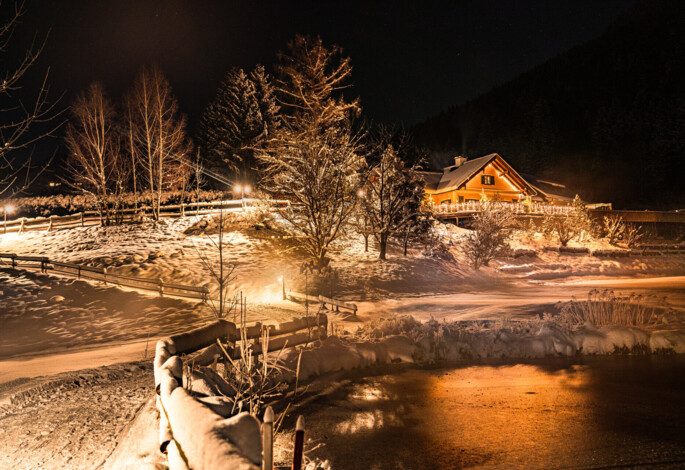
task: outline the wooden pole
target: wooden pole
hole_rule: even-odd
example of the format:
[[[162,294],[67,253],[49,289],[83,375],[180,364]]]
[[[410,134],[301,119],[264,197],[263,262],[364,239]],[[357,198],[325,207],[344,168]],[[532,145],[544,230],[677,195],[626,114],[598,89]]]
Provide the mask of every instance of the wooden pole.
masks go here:
[[[272,407],[268,406],[265,411],[262,429],[263,447],[262,470],[273,470],[273,429],[274,415]]]
[[[293,459],[292,470],[301,470],[302,466],[303,458],[304,430],[304,418],[300,415],[297,420],[295,437],[294,446]]]

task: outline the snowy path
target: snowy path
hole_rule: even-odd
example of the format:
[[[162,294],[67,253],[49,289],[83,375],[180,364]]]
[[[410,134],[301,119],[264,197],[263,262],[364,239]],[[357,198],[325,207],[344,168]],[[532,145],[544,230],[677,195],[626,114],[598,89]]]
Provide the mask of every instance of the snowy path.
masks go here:
[[[514,318],[542,314],[546,312],[555,313],[557,302],[570,300],[573,296],[579,299],[585,299],[589,290],[595,288],[611,288],[618,294],[626,295],[632,292],[665,296],[670,306],[681,310],[685,309],[685,276],[669,276],[671,277],[631,278],[575,279],[559,282],[530,283],[521,281],[517,282],[503,282],[487,290],[470,290],[454,294],[405,297],[358,303],[360,318],[366,320],[398,314],[410,314],[423,321],[433,317],[438,320],[472,320],[495,319],[506,313]]]
[[[154,395],[153,367],[146,361],[63,374],[39,381],[9,383],[0,386],[0,467],[19,470],[48,469],[87,469],[98,468],[114,449],[123,431],[134,418],[143,405]],[[14,402],[11,406],[5,401],[8,396],[14,395]]]

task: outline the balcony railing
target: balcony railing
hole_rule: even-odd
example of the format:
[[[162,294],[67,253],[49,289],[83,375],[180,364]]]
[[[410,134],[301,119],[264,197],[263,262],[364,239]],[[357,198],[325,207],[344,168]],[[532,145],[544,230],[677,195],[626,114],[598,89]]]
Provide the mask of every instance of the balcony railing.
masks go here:
[[[570,206],[554,205],[538,203],[530,203],[530,204],[506,202],[492,202],[471,201],[467,202],[435,205],[430,206],[430,210],[436,214],[476,213],[483,211],[486,205],[496,209],[506,209],[518,214],[535,214],[546,215],[560,214],[567,215],[573,212],[574,208]]]

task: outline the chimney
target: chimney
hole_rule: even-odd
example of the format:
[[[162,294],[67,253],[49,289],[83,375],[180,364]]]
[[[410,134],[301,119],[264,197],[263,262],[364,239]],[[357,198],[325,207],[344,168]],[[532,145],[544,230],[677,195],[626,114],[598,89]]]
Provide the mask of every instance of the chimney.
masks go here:
[[[461,156],[454,157],[455,166],[458,167],[459,167],[464,164],[467,160],[467,157],[460,155]]]

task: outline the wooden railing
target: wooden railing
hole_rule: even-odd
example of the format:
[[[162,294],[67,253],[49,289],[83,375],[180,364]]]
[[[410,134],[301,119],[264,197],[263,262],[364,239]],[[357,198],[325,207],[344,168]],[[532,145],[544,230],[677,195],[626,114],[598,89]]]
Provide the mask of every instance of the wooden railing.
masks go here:
[[[548,214],[562,214],[566,215],[573,212],[574,208],[570,206],[535,203],[526,204],[524,203],[500,202],[488,201],[490,202],[471,201],[470,202],[443,204],[430,206],[430,210],[435,214],[441,215],[452,214],[465,214],[482,212],[486,206],[498,209],[504,209],[509,210],[516,214],[537,214],[541,215]]]
[[[53,230],[67,228],[101,225],[102,221],[100,213],[96,211],[86,211],[70,215],[29,218],[22,218],[4,221],[0,219],[0,234],[16,232],[22,233],[28,231]],[[251,199],[234,200],[203,202],[196,202],[162,206],[159,213],[161,218],[173,218],[197,215],[215,214],[222,210],[234,212],[240,211],[254,204],[257,200]],[[148,206],[142,206],[137,209],[133,208],[121,209],[117,211],[113,219],[121,222],[131,222],[152,214],[152,208]],[[290,202],[278,200],[279,201],[270,201],[272,207],[287,206]]]
[[[309,302],[324,306],[329,305],[331,310],[338,312],[342,309],[347,311],[353,315],[356,315],[358,309],[357,305],[353,303],[327,297],[321,295],[317,296],[309,295],[290,291],[286,293],[287,299],[298,302]]]
[[[210,365],[223,356],[227,362],[226,353],[233,360],[240,357],[239,342],[255,340],[252,351],[257,355],[326,338],[328,321],[325,313],[274,325],[264,325],[260,323],[241,329],[234,323],[223,320],[218,320],[204,327],[185,333],[161,339],[157,342],[154,363],[155,389],[157,393],[157,405],[160,415],[159,440],[161,451],[166,453],[170,470],[192,468],[196,470],[220,468],[272,469],[273,439],[272,413],[261,430],[259,420],[245,412],[226,419],[198,401],[183,385],[189,382],[189,368],[184,366],[183,358],[194,366]],[[268,331],[268,351],[262,350],[261,340]],[[230,428],[239,429],[241,436],[229,436]],[[225,347],[219,347],[217,340],[227,343]],[[253,452],[257,448],[262,448],[260,453]]]
[[[88,266],[51,260],[47,257],[35,256],[21,256],[11,253],[0,253],[0,266],[5,266],[13,268],[34,269],[39,270],[43,273],[54,272],[58,274],[77,278],[100,281],[106,284],[111,284],[155,292],[162,296],[171,296],[196,299],[207,301],[209,294],[207,287],[203,286],[190,286],[165,282],[161,279],[154,279],[131,276],[108,272],[106,268]]]

